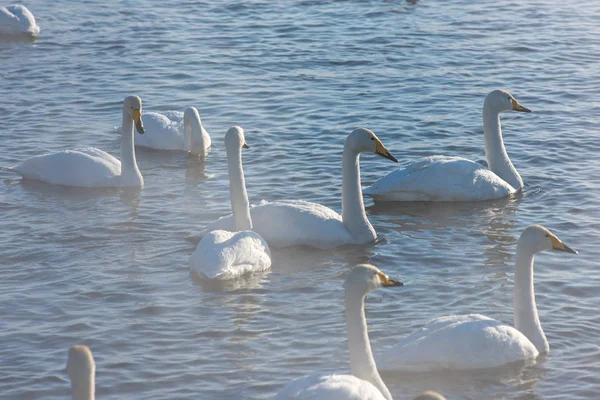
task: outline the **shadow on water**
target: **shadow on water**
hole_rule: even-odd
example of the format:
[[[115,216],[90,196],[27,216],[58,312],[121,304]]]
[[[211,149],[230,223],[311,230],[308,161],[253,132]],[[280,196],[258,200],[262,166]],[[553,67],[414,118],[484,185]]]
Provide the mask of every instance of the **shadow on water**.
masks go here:
[[[246,291],[247,290],[253,290],[262,289],[267,277],[271,272],[271,270],[270,270],[247,274],[235,279],[221,280],[216,279],[212,280],[202,278],[192,271],[189,273],[193,283],[197,285],[205,292],[234,292],[240,290]]]

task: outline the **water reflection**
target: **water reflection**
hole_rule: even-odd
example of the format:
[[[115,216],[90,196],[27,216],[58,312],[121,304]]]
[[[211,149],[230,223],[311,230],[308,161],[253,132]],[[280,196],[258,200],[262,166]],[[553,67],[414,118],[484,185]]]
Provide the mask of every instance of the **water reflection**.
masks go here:
[[[209,280],[200,278],[198,275],[191,271],[190,272],[190,277],[194,283],[201,287],[204,292],[234,292],[240,290],[253,290],[262,289],[268,275],[270,274],[271,270],[265,270],[267,271],[262,271],[244,275],[235,279],[221,280]]]
[[[206,156],[195,156],[191,154],[187,156],[186,163],[186,172],[185,177],[187,186],[192,187],[198,186],[198,184],[207,179],[212,178],[213,175],[210,175],[205,173],[208,157]]]

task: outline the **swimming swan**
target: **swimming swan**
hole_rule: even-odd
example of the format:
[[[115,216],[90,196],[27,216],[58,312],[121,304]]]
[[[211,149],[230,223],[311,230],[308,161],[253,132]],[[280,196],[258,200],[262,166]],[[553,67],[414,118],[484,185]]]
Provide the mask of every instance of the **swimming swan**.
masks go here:
[[[39,34],[40,28],[37,24],[33,15],[24,5],[11,5],[6,7],[0,7],[0,35],[25,35],[35,37]]]
[[[425,157],[376,181],[363,192],[372,196],[377,200],[384,201],[480,201],[500,198],[508,196],[523,188],[523,181],[510,160],[503,143],[499,114],[505,111],[512,110],[524,112],[532,112],[520,104],[511,94],[503,90],[494,90],[484,99],[483,116],[485,151],[489,169],[478,163],[459,157],[437,156]]]
[[[68,358],[66,370],[71,380],[72,396],[72,400],[94,400],[95,396],[95,362],[91,350],[86,345],[73,345],[68,352]]]
[[[421,328],[403,339],[396,345],[381,352],[377,359],[381,370],[397,370],[428,371],[446,369],[472,369],[497,367],[511,362],[535,359],[538,355],[549,351],[549,345],[541,326],[534,295],[533,267],[535,254],[545,250],[554,250],[578,254],[575,250],[568,247],[546,228],[538,225],[531,225],[522,232],[517,244],[514,284],[514,327],[482,315],[477,314],[445,316],[431,320]]]
[[[138,133],[143,134],[144,130],[141,116],[142,112],[142,102],[139,96],[130,96],[125,98],[123,105],[122,127],[124,126],[121,143],[121,161],[101,150],[91,147],[82,148],[32,157],[25,160],[10,170],[19,174],[24,178],[37,180],[60,185],[94,188],[99,187],[143,187],[144,180],[137,166],[134,148],[134,135],[133,128],[134,122]]]
[[[136,140],[135,145],[139,147],[144,147],[162,150],[180,150],[187,151],[195,155],[205,155],[211,145],[211,139],[209,135],[202,125],[199,114],[196,108],[192,107],[188,107],[184,113],[172,111],[162,114],[155,112],[148,112],[144,113],[145,135]]]
[[[380,287],[402,286],[403,284],[390,278],[372,265],[364,264],[355,267],[348,273],[344,283],[345,293],[345,315],[350,357],[351,375],[324,374],[320,373],[312,374],[293,381],[275,396],[274,400],[308,399],[317,400],[392,400],[391,394],[378,373],[371,350],[364,310],[364,299],[369,292]]]
[[[252,221],[250,217],[249,205],[242,166],[241,149],[247,147],[242,127],[234,126],[228,130],[225,136],[225,145],[227,154],[230,185],[230,193],[234,225],[234,232],[219,230],[212,231],[203,237],[190,259],[191,270],[203,278],[214,279],[233,279],[250,272],[256,272],[266,270],[271,267],[271,257],[269,248],[266,241],[258,234],[252,231]]]
[[[359,156],[361,152],[372,152],[391,160],[397,162],[373,132],[362,127],[353,131],[346,139],[343,154],[342,179],[342,215],[322,205],[300,200],[291,200],[260,204],[250,209],[254,229],[272,246],[279,247],[302,245],[320,248],[330,248],[350,244],[364,244],[376,240],[376,233],[366,216],[362,196],[360,179]],[[232,230],[232,217],[228,216],[219,219],[206,227],[203,233],[218,229]]]

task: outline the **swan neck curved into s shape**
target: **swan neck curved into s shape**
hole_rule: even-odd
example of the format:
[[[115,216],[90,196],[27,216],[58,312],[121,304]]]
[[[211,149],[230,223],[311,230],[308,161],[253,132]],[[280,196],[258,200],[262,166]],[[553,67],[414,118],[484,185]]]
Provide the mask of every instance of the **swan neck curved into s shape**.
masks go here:
[[[520,239],[517,245],[514,284],[514,324],[515,328],[526,336],[530,340],[540,353],[544,353],[549,351],[549,345],[541,325],[538,314],[534,290],[534,272],[533,270],[535,253],[533,252],[532,247],[525,239]]]
[[[133,119],[126,109],[124,109],[122,119],[121,156],[120,154],[121,168],[121,181],[124,183],[130,183],[139,182],[141,179],[141,174],[138,168],[134,148],[134,124]]]
[[[383,395],[387,400],[392,400],[391,394],[378,373],[372,353],[364,310],[364,300],[366,293],[362,292],[355,287],[348,287],[345,292],[345,313],[348,342],[350,357],[351,372],[354,376],[372,383]]]
[[[95,385],[94,372],[91,372],[89,376],[81,376],[76,379],[71,379],[72,396],[72,400],[95,400]]]
[[[489,169],[510,185],[516,190],[523,189],[523,182],[521,177],[512,163],[509,158],[504,145],[502,136],[499,112],[493,109],[490,103],[486,101],[484,105],[483,115],[484,133],[485,151]]]
[[[241,147],[230,148],[234,146],[228,146],[227,149],[228,170],[230,183],[230,195],[233,218],[233,228],[236,232],[248,230],[252,230],[252,223],[250,215],[249,204],[242,165],[241,151]]]

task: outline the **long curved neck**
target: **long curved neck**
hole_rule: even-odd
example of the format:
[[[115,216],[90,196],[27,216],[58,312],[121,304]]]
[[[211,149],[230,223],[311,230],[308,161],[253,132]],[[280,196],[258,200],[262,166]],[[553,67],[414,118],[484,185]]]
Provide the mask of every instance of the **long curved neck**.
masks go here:
[[[185,150],[191,152],[192,154],[199,155],[205,154],[207,146],[205,142],[205,137],[203,128],[200,120],[193,119],[185,121],[184,122]]]
[[[121,162],[121,180],[125,183],[135,183],[141,180],[141,174],[137,166],[134,148],[134,133],[133,118],[128,114],[126,110],[123,110],[122,123],[121,152],[120,160]]]
[[[71,379],[72,395],[72,400],[94,400],[95,396],[95,385],[94,372],[90,372],[90,376],[83,377],[76,379]]]
[[[376,234],[374,229],[367,218],[364,206],[360,178],[359,152],[353,149],[347,140],[346,141],[343,154],[342,177],[342,219],[345,226],[357,243],[365,243],[376,239]]]
[[[233,150],[227,150],[228,162],[228,168],[230,184],[230,197],[232,209],[234,225],[233,227],[235,231],[243,231],[252,229],[252,224],[249,207],[249,202],[246,189],[244,176],[242,167],[241,148],[237,148]]]
[[[485,103],[483,112],[484,132],[485,151],[489,169],[510,185],[516,190],[523,189],[523,183],[522,179],[510,160],[506,151],[503,141],[501,130],[500,118],[499,113],[493,110],[488,103]]]
[[[345,296],[345,314],[348,338],[348,342],[350,357],[351,373],[355,376],[371,383],[378,388],[386,399],[391,400],[391,394],[378,373],[371,349],[364,310],[364,302],[365,294],[346,289]]]
[[[549,345],[540,323],[535,300],[533,267],[534,263],[534,254],[525,243],[519,242],[517,246],[514,285],[514,322],[515,328],[526,336],[534,345],[540,353],[549,352]]]

